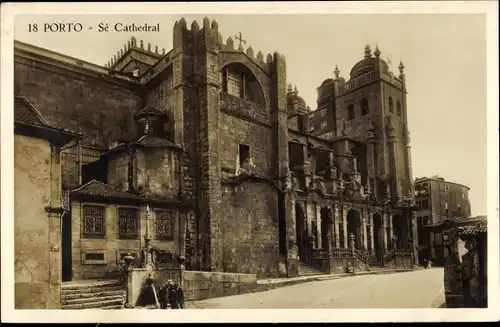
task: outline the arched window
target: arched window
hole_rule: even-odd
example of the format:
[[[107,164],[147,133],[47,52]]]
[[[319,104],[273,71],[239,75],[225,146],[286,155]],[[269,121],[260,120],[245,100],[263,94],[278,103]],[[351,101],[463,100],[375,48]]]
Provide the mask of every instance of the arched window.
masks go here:
[[[361,105],[362,115],[364,116],[368,114],[369,114],[369,104],[368,100],[364,98],[363,100],[362,98],[360,105]]]
[[[396,110],[397,108],[397,115],[400,116],[401,116],[402,112],[401,105],[400,101],[397,101]]]
[[[352,104],[350,104],[347,109],[347,119],[350,120],[354,120],[355,118],[355,114],[354,105]]]
[[[392,97],[389,97],[388,102],[389,107],[389,111],[390,113],[394,113],[393,102],[393,101]]]
[[[232,63],[222,69],[220,76],[222,91],[232,96],[238,97],[256,103],[265,107],[265,101],[263,92],[259,83],[249,68],[240,63]]]

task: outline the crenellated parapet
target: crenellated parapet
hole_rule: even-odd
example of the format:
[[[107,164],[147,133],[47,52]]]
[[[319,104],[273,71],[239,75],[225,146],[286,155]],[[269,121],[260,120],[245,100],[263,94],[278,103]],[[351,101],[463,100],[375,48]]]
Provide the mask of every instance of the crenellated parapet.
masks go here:
[[[132,37],[121,49],[117,50],[116,54],[105,64],[105,67],[115,70],[120,71],[130,60],[130,54],[133,52],[140,53],[139,60],[148,65],[153,65],[160,59],[165,55],[165,49],[163,48],[160,50],[158,46],[153,46],[149,42],[146,46],[143,40],[137,41],[136,37]]]

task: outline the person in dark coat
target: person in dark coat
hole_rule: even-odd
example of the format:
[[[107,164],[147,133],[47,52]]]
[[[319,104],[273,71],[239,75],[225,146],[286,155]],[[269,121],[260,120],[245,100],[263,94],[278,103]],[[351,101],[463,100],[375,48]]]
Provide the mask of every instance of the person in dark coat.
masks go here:
[[[171,309],[183,309],[184,307],[184,296],[183,291],[179,285],[177,284],[170,283],[169,288],[169,294],[168,298]]]
[[[175,283],[174,288],[177,294],[178,298],[178,302],[177,302],[180,309],[184,309],[184,294],[182,288],[177,283],[176,285]]]
[[[169,294],[168,293],[169,291],[168,286],[169,288],[168,284],[164,284],[166,285],[161,286],[159,291],[158,293],[158,297],[160,304],[160,308],[163,309],[167,309],[169,304],[168,299]]]

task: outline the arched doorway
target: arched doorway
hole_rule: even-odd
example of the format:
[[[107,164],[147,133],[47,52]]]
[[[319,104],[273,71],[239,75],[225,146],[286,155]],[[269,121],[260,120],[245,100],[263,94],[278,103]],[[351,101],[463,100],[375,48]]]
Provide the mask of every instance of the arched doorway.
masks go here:
[[[320,228],[321,232],[321,241],[320,248],[325,249],[327,248],[327,245],[330,240],[329,241],[328,234],[328,230],[330,225],[331,217],[331,210],[330,210],[326,207],[322,207],[320,212],[321,216],[321,224]]]
[[[373,226],[374,236],[374,249],[375,251],[379,251],[383,249],[383,229],[382,218],[379,213],[375,213],[374,215],[373,213],[373,220],[374,228]]]
[[[402,248],[404,247],[405,237],[405,221],[404,221],[402,216],[400,215],[393,215],[392,218],[393,231],[393,235],[391,237],[391,243],[393,243],[392,239],[395,235],[396,239],[396,244],[397,248]]]
[[[350,209],[347,214],[347,224],[348,242],[350,242],[350,238],[351,234],[354,234],[355,248],[361,248],[362,241],[361,234],[361,218],[360,214],[357,210],[353,209]]]
[[[307,223],[305,215],[303,208],[300,204],[296,203],[295,205],[296,235],[297,245],[299,252],[299,256],[301,259],[305,258],[305,252],[307,245]]]

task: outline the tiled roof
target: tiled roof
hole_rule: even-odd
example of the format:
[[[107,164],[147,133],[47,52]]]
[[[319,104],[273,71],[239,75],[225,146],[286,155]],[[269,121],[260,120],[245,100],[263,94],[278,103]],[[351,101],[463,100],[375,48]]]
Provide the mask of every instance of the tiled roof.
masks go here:
[[[138,200],[143,199],[136,195],[123,191],[101,182],[96,180],[93,180],[80,187],[71,191],[72,194],[75,194],[88,196],[109,197],[127,199],[133,199]]]
[[[487,221],[480,221],[476,223],[471,225],[462,226],[456,227],[455,232],[459,235],[464,235],[462,236],[469,235],[471,236],[476,235],[482,233],[486,233],[487,231]]]
[[[435,227],[440,226],[445,224],[448,225],[456,225],[473,224],[486,219],[487,216],[479,216],[475,217],[449,217],[437,223],[429,225],[426,225],[426,227]]]
[[[32,126],[33,126],[51,129],[81,136],[82,134],[71,130],[54,126],[47,123],[37,109],[24,97],[15,95],[14,98],[14,122]]]
[[[43,118],[40,114],[34,107],[26,98],[19,96],[14,96],[14,121],[17,122],[35,126],[46,127],[51,127]]]
[[[172,199],[167,199],[150,194],[137,195],[127,192],[121,190],[96,180],[93,180],[80,187],[71,191],[71,195],[72,194],[83,196],[105,198],[109,198],[129,200],[134,200],[142,202],[150,202],[165,203],[173,205],[185,205],[189,206],[193,204],[174,198]]]
[[[177,146],[173,144],[173,143],[166,139],[147,135],[140,137],[137,141],[134,142],[134,143],[141,146],[148,147],[156,148],[171,147],[177,147]]]

